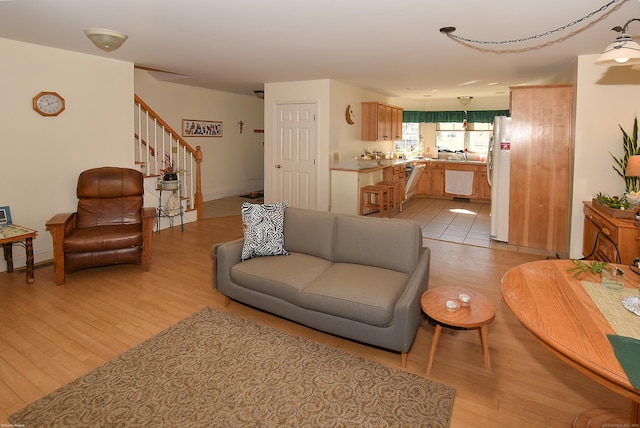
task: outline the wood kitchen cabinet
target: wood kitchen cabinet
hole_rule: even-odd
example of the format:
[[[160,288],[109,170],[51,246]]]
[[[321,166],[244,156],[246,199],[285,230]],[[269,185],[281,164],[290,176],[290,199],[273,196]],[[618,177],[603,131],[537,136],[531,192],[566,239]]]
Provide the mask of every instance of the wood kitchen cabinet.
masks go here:
[[[416,190],[416,195],[427,196],[444,196],[444,163],[440,162],[428,161],[430,162],[425,162],[426,166],[424,173],[417,185]]]
[[[485,167],[480,167],[478,187],[478,199],[485,200],[491,200],[491,187],[488,182],[487,177],[487,172]]]
[[[362,102],[362,118],[361,139],[364,141],[393,140],[393,141],[402,139],[402,121],[403,109],[398,107],[377,102]]]
[[[465,197],[473,200],[484,201],[490,201],[491,197],[491,190],[486,178],[486,164],[472,164],[461,162],[448,162],[428,161],[423,162],[426,166],[425,172],[418,183],[416,190],[416,195],[421,196],[445,197],[450,198],[457,196]],[[446,170],[471,171],[475,173],[472,195],[454,195],[445,193],[446,177]]]
[[[399,193],[396,197],[397,201],[402,201],[405,199],[406,189],[406,165],[399,165],[383,169],[383,180],[399,184]]]
[[[620,219],[612,217],[605,212],[597,209],[593,206],[592,202],[584,202],[583,213],[584,211],[584,230],[582,255],[588,259],[631,265],[633,261],[638,255],[638,246],[636,238],[638,233],[638,228],[631,219]]]
[[[570,183],[571,151],[573,136],[572,122],[574,99],[573,85],[548,85],[511,87],[511,106],[510,183],[509,244],[548,250],[564,255],[568,254],[569,241]]]

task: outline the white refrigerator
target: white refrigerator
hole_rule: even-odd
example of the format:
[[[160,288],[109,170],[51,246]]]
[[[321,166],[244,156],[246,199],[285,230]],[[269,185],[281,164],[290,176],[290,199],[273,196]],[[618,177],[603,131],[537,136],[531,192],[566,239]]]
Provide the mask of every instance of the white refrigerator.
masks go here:
[[[504,242],[508,242],[509,230],[509,203],[510,181],[510,160],[511,138],[511,117],[499,116],[494,119],[493,135],[489,144],[487,160],[487,178],[491,187],[491,239]]]

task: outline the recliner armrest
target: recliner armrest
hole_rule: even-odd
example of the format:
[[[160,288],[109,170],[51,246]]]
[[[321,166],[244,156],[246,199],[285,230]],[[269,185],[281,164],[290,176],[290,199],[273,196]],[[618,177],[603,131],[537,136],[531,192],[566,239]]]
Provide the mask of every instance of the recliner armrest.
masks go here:
[[[158,215],[157,214],[156,208],[152,207],[143,207],[142,210],[142,218],[154,218]]]
[[[56,266],[55,272],[57,285],[64,284],[65,279],[64,260],[64,250],[63,248],[65,236],[72,230],[76,228],[76,213],[62,213],[54,215],[46,224],[46,229],[51,233],[53,244],[54,265]]]
[[[75,220],[76,213],[61,213],[54,215],[51,219],[46,222],[46,226],[47,230],[49,230],[54,227],[67,226],[70,222]]]

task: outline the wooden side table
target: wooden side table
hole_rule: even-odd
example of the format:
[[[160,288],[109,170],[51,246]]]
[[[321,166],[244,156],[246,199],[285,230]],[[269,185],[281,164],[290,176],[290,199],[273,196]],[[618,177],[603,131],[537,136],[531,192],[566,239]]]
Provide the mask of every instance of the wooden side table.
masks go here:
[[[492,304],[485,296],[473,291],[461,288],[444,286],[427,290],[421,297],[421,306],[423,311],[436,325],[427,368],[426,375],[430,375],[436,348],[443,327],[449,327],[459,329],[479,329],[481,343],[483,352],[485,369],[490,368],[489,350],[487,339],[487,326],[495,319],[495,310]],[[469,303],[463,303],[458,299],[461,294],[467,294],[470,298]],[[448,309],[447,304],[448,300],[458,305],[457,309]]]
[[[12,247],[14,243],[18,243],[24,246],[26,251],[26,279],[27,283],[34,283],[34,266],[33,243],[33,238],[37,235],[37,231],[24,227],[13,224],[14,225],[4,226],[0,227],[0,244],[2,245],[7,266],[7,273],[13,273],[13,256]]]

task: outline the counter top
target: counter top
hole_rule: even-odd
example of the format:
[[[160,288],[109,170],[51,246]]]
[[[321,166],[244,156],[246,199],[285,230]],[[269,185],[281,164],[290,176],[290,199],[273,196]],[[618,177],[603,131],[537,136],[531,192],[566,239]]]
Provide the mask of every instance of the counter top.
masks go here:
[[[471,160],[453,159],[417,159],[412,161],[415,162],[422,163],[437,162],[449,164],[463,164],[482,165],[486,165],[486,161]]]
[[[355,159],[348,159],[330,163],[330,170],[339,171],[371,172],[394,166],[405,165],[414,162],[413,160],[405,159],[381,159],[377,160]]]
[[[474,160],[464,161],[466,160],[432,159],[425,158],[421,159],[381,159],[377,160],[357,159],[349,159],[330,163],[330,170],[337,171],[371,172],[394,166],[410,164],[411,163],[420,163],[439,162],[449,164],[486,165],[486,162]]]

